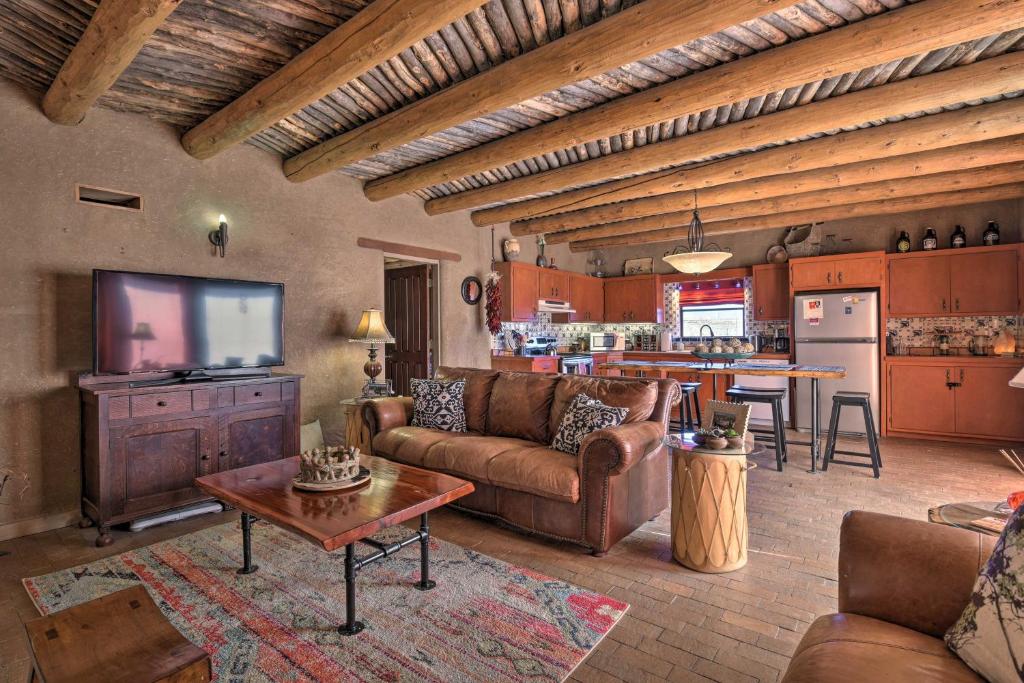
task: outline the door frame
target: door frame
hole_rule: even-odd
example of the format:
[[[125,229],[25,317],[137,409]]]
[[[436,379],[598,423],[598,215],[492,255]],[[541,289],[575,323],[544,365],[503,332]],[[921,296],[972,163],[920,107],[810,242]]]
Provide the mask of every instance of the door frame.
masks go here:
[[[431,265],[431,285],[428,289],[430,298],[429,307],[431,332],[430,336],[434,352],[433,367],[434,371],[443,364],[442,322],[443,318],[442,305],[442,298],[440,294],[441,260],[411,256],[405,254],[383,251],[383,270],[404,267],[411,265]],[[402,262],[402,265],[389,266],[386,259],[395,259]],[[382,351],[386,357],[387,350],[385,345]]]

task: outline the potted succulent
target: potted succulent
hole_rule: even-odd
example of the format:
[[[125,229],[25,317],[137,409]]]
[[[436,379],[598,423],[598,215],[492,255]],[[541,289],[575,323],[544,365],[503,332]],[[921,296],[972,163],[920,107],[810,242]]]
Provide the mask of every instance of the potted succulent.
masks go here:
[[[701,428],[694,433],[694,442],[698,445],[713,450],[719,450],[724,449],[727,445],[727,440],[724,432],[718,428]]]
[[[740,449],[744,447],[745,443],[744,435],[737,432],[735,429],[730,428],[726,430],[724,435],[726,439],[729,448]]]

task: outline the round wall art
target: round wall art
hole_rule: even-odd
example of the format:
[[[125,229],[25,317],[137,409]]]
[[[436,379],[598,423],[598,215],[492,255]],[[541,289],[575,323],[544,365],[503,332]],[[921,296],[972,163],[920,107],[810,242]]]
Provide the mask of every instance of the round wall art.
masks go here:
[[[470,305],[476,305],[480,302],[483,290],[482,284],[480,279],[474,276],[469,276],[464,279],[461,285],[461,295],[464,302]]]

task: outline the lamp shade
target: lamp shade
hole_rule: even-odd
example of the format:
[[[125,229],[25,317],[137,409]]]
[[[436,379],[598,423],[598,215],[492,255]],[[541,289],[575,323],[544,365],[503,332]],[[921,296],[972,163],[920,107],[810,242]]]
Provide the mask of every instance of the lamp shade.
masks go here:
[[[703,274],[714,270],[732,255],[730,252],[718,251],[698,251],[672,254],[662,257],[664,261],[680,272],[688,274]]]
[[[363,311],[362,315],[355,332],[348,341],[374,344],[378,343],[382,344],[395,343],[395,339],[387,328],[382,311],[378,309],[368,309]]]

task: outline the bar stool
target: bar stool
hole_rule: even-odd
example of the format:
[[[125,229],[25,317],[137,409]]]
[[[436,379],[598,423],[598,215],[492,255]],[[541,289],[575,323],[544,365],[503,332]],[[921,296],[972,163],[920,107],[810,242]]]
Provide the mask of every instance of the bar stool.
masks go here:
[[[749,428],[755,435],[755,440],[760,436],[762,441],[769,441],[775,451],[778,471],[783,471],[783,463],[788,461],[788,456],[786,444],[784,417],[782,402],[786,396],[787,389],[777,389],[750,387],[735,385],[726,391],[726,395],[730,397],[735,403],[762,403],[771,405],[773,427],[771,431]]]
[[[830,462],[838,464],[872,468],[874,478],[879,478],[882,465],[870,402],[870,394],[863,392],[837,391],[834,395],[826,448],[823,459],[822,472],[826,471]],[[845,406],[862,408],[869,453],[860,452],[836,450],[836,442],[841,409]],[[870,458],[870,463],[843,461],[833,459],[836,454]]]
[[[676,425],[681,428],[685,425],[685,431],[692,432],[701,425],[701,419],[698,394],[701,382],[677,382],[682,394],[682,399],[680,408],[681,414],[681,420]]]

